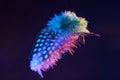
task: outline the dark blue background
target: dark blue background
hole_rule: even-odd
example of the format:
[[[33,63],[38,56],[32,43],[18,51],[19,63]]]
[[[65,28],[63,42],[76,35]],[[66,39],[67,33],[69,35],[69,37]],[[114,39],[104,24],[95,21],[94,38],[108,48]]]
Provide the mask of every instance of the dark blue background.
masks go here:
[[[15,0],[17,1],[13,0],[5,1],[7,0],[3,0],[1,1],[0,2],[0,80],[42,80],[39,75],[36,73],[30,70],[29,66],[29,62],[28,58],[37,34],[39,33],[39,31],[45,27],[48,20],[52,17],[53,17],[54,13],[59,13],[62,11],[68,10],[76,12],[78,16],[81,16],[86,18],[89,22],[88,29],[91,31],[99,33],[102,37],[101,38],[97,37],[86,37],[86,43],[84,46],[80,47],[77,49],[75,49],[75,53],[74,56],[69,55],[71,54],[64,55],[62,59],[56,64],[58,65],[53,67],[55,68],[49,70],[43,74],[45,78],[43,80],[120,80],[120,26],[120,7],[119,2],[116,2],[116,0],[110,1],[112,0],[94,0],[96,1],[90,0],[63,0],[65,1],[59,0]]]

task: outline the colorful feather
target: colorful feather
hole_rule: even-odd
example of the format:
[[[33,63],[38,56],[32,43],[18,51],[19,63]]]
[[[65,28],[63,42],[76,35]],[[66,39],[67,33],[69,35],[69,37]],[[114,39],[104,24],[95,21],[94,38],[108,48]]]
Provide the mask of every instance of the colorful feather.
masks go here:
[[[48,22],[47,27],[43,29],[37,37],[37,39],[33,48],[31,56],[30,65],[31,70],[35,71],[36,72],[43,78],[43,76],[42,71],[46,71],[54,66],[58,60],[62,58],[62,55],[69,51],[72,56],[74,52],[73,48],[77,48],[78,42],[79,40],[82,43],[86,42],[84,40],[84,36],[89,35],[94,35],[99,36],[98,34],[92,33],[87,29],[87,25],[88,23],[85,19],[81,17],[77,17],[75,13],[74,12],[66,11],[64,12],[63,12],[59,15],[55,15],[54,18],[53,18]]]

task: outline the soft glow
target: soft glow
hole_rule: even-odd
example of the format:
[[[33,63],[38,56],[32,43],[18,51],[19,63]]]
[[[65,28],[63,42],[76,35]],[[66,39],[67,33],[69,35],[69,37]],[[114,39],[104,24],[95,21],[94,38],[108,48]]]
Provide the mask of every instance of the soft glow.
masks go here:
[[[42,30],[37,38],[36,42],[32,51],[32,57],[30,62],[30,66],[31,70],[35,71],[36,72],[43,78],[43,76],[42,71],[46,71],[54,66],[58,61],[58,60],[62,58],[62,55],[68,52],[73,55],[74,51],[74,48],[77,48],[78,43],[79,45],[78,41],[83,42],[85,41],[84,36],[87,36],[85,35],[90,34],[89,29],[88,31],[87,26],[88,22],[84,19],[86,18],[79,17],[78,18],[74,12],[66,11],[64,13],[63,11],[60,15],[56,15],[49,21],[48,22],[47,27]],[[92,32],[91,34],[93,34]]]

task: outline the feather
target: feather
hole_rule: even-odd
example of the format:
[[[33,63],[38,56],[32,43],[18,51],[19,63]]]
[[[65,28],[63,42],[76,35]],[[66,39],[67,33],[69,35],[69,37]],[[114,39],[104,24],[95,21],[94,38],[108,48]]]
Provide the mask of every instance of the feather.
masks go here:
[[[77,48],[78,42],[79,40],[81,43],[85,43],[84,35],[92,33],[87,29],[87,25],[88,23],[85,19],[81,17],[77,17],[75,13],[74,12],[66,11],[64,13],[63,11],[60,15],[56,15],[49,21],[48,22],[47,27],[46,27],[41,31],[37,37],[37,39],[33,47],[31,55],[30,66],[31,70],[32,70],[39,73],[38,74],[43,78],[43,76],[42,71],[46,71],[54,66],[58,61],[58,60],[62,58],[62,55],[68,52],[73,55],[74,51],[74,48]],[[96,35],[95,33],[91,35]]]

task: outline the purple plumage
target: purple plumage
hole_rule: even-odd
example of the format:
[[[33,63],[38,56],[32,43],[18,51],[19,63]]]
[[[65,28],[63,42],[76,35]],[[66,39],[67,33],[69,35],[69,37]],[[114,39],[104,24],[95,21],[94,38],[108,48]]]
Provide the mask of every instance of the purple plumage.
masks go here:
[[[77,17],[75,13],[74,12],[66,11],[64,12],[62,12],[61,15],[57,15],[48,22],[47,27],[43,29],[37,37],[37,39],[34,45],[31,56],[30,65],[31,70],[32,70],[39,73],[38,74],[43,78],[42,71],[46,71],[55,65],[58,60],[61,59],[63,53],[64,55],[66,52],[70,52],[72,55],[74,51],[73,48],[77,48],[78,42],[79,40],[82,44],[84,41],[84,36],[89,35],[94,35],[98,36],[100,35],[90,32],[87,28],[87,22],[84,18],[80,17]]]
[[[45,71],[54,65],[55,65],[55,58],[56,60],[61,58],[61,55],[59,54],[57,54],[57,50],[60,50],[60,46],[64,43],[63,37],[61,37],[59,33],[56,33],[52,31],[50,32],[44,32],[44,31],[40,33],[39,36],[38,36],[33,49],[32,52],[32,59],[30,63],[30,65],[31,69],[38,72],[41,76],[43,79],[43,74],[42,76],[41,70]],[[60,55],[58,56],[54,57],[56,56],[54,55]]]

